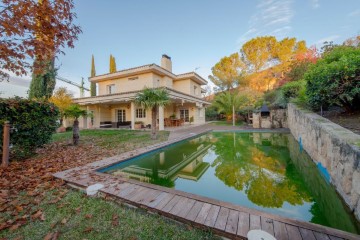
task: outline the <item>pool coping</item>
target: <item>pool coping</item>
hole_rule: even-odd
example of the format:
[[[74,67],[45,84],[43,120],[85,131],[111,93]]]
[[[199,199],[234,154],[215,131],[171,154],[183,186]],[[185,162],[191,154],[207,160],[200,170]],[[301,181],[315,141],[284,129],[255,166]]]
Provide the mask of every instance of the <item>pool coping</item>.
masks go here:
[[[214,226],[217,222],[220,215],[219,211],[232,213],[239,217],[242,212],[249,217],[248,231],[252,229],[251,222],[252,218],[255,219],[255,227],[261,228],[279,239],[297,239],[293,236],[299,236],[299,239],[332,239],[360,239],[359,235],[328,227],[316,224],[288,218],[273,214],[210,198],[169,188],[112,175],[98,171],[121,162],[127,161],[133,158],[152,151],[156,151],[168,146],[212,131],[217,132],[234,132],[234,130],[214,130],[210,127],[205,127],[195,131],[191,134],[172,139],[164,142],[137,149],[79,167],[74,168],[53,174],[54,177],[59,178],[72,185],[85,190],[87,187],[96,183],[101,183],[105,187],[100,192],[114,197],[128,204],[145,209],[152,212],[155,212],[178,221],[205,229],[210,229],[219,235],[231,238],[235,238],[246,239],[246,234],[243,230],[239,232],[240,222],[238,217],[238,227],[235,231],[231,226],[227,228],[228,220],[225,220],[226,227],[220,228]],[[172,207],[182,205],[182,201],[194,203],[203,203],[203,206],[211,206],[203,220],[196,222],[195,219],[191,221],[180,214],[171,214]],[[166,194],[173,196],[166,205],[159,209],[155,206],[152,206],[152,201]],[[253,131],[245,129],[236,131],[237,132],[286,133],[291,133],[285,130],[278,131],[274,130],[270,130]],[[280,232],[276,230],[274,225],[280,226]],[[209,219],[211,214],[216,215],[214,219]],[[171,207],[172,202],[177,201],[174,206]],[[149,200],[149,196],[153,196],[154,199]],[[295,235],[289,236],[290,232]],[[164,210],[164,207],[171,208]],[[149,202],[144,203],[144,199]]]

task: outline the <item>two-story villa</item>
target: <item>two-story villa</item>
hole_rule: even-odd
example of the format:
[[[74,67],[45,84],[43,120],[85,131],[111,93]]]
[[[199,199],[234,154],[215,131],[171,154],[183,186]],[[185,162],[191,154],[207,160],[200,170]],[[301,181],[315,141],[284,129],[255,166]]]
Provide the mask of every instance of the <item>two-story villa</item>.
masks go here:
[[[97,84],[98,92],[98,96],[80,98],[73,100],[78,104],[88,111],[92,113],[92,117],[85,118],[80,120],[80,127],[85,128],[99,128],[106,125],[115,128],[124,125],[120,123],[128,122],[133,130],[136,122],[142,121],[145,125],[151,124],[151,110],[146,110],[134,103],[134,99],[137,93],[145,88],[154,88],[163,87],[167,89],[171,100],[171,103],[164,107],[160,107],[158,113],[158,118],[159,130],[164,130],[164,119],[174,116],[179,119],[183,119],[186,124],[190,122],[191,116],[193,120],[193,124],[198,124],[205,123],[205,109],[210,103],[202,99],[202,85],[206,85],[207,81],[194,72],[175,75],[172,71],[172,62],[169,56],[163,55],[161,61],[161,66],[155,64],[151,64],[123,70],[112,73],[104,74],[89,78],[89,81]]]

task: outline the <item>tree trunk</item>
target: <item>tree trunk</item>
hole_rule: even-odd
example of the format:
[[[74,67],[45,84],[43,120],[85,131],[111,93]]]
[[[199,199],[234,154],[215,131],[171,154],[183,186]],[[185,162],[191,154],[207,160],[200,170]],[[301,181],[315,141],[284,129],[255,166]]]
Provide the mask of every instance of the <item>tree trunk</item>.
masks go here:
[[[152,110],[152,119],[151,134],[151,139],[155,140],[157,137],[156,127],[157,117],[157,107],[153,107]]]
[[[233,126],[235,126],[235,109],[233,104],[232,109],[233,116],[232,114],[233,120],[232,118],[233,122],[232,120],[233,123]]]
[[[74,120],[73,129],[73,145],[76,145],[74,146],[78,145],[80,136],[79,133],[79,123],[78,119],[76,119]]]

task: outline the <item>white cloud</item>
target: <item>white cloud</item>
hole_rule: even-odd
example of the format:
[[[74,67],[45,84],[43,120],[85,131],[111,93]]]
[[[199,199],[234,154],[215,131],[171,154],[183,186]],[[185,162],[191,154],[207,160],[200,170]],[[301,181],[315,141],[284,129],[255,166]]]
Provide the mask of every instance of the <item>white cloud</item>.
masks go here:
[[[319,0],[311,0],[311,4],[312,8],[314,8],[315,9],[320,7],[320,5]]]
[[[326,37],[318,40],[316,43],[316,45],[321,45],[325,42],[329,42],[334,41],[339,38],[340,38],[340,35],[333,35]]]
[[[256,6],[257,10],[251,17],[249,21],[249,29],[238,38],[237,43],[240,46],[245,42],[250,39],[257,36],[264,35],[274,35],[277,37],[282,37],[288,33],[292,29],[290,25],[293,17],[294,16],[294,12],[292,8],[293,0],[261,0],[259,4]]]
[[[356,10],[351,12],[347,15],[350,17],[360,16],[360,9],[358,9]]]

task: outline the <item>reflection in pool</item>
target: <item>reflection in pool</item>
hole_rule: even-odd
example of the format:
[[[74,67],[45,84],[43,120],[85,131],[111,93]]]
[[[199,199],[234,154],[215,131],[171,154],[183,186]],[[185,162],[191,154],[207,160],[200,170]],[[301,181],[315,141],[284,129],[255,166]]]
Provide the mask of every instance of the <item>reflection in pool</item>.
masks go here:
[[[290,134],[268,133],[213,132],[185,141],[181,142],[151,153],[145,154],[102,170],[109,173],[192,193],[283,216],[324,225],[359,234],[359,227],[358,223],[342,202],[333,188],[320,173],[318,169],[306,153],[300,150],[298,144]]]

